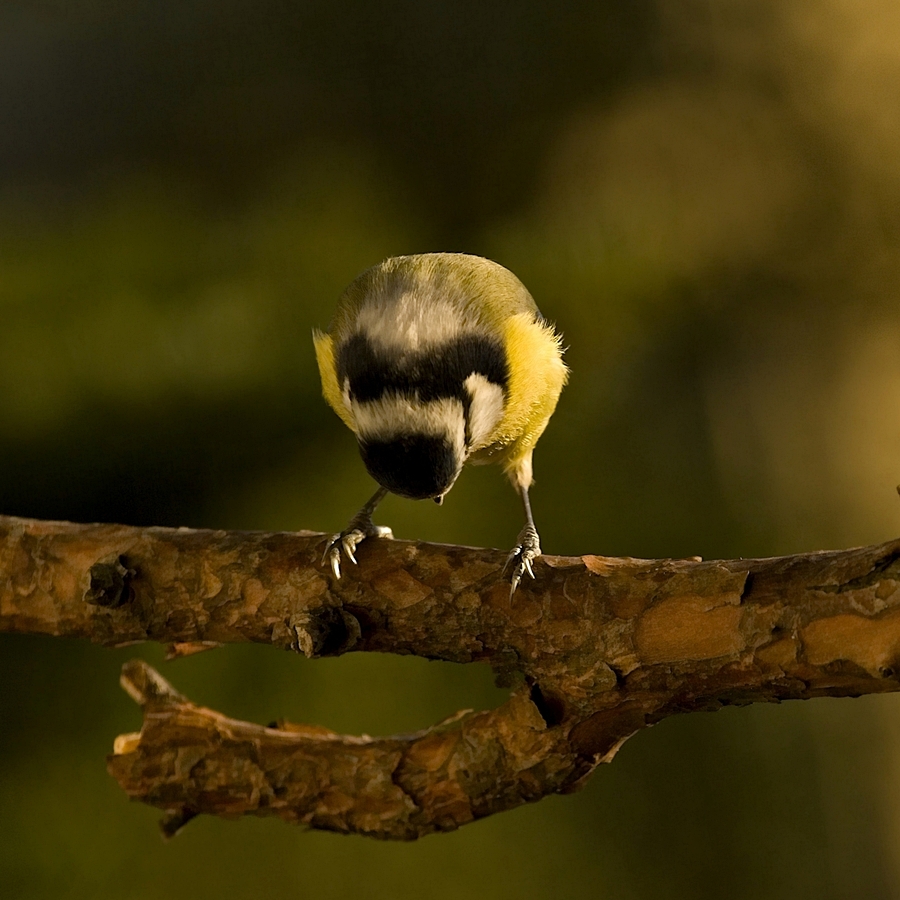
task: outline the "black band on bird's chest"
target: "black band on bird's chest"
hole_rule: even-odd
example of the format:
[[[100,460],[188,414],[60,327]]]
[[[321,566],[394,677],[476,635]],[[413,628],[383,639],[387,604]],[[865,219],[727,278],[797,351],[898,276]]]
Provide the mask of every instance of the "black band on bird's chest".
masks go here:
[[[386,395],[402,395],[415,396],[422,402],[451,398],[461,399],[465,405],[470,399],[463,383],[470,375],[477,374],[506,390],[509,376],[507,359],[501,341],[484,335],[469,334],[421,351],[405,351],[394,348],[388,353],[375,345],[364,335],[357,333],[339,344],[337,356],[338,379],[342,385],[348,378],[351,396],[358,402],[375,401]]]

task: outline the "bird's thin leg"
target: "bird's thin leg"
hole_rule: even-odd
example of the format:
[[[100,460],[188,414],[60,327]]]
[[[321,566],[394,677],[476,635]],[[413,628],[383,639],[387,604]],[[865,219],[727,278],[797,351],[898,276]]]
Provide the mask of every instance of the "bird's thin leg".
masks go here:
[[[357,547],[364,539],[374,537],[392,539],[393,535],[389,527],[375,525],[372,520],[373,513],[389,491],[381,486],[375,493],[350,521],[345,529],[330,540],[323,555],[323,564],[329,563],[337,579],[341,577],[340,563],[342,550],[353,564],[357,564],[355,553]]]
[[[526,523],[519,535],[517,541],[507,560],[505,569],[512,565],[510,597],[513,596],[525,572],[534,579],[533,560],[541,555],[540,539],[534,521],[529,498],[529,488],[531,480],[531,460],[529,456],[518,475],[514,473],[512,477],[513,484],[523,501]]]

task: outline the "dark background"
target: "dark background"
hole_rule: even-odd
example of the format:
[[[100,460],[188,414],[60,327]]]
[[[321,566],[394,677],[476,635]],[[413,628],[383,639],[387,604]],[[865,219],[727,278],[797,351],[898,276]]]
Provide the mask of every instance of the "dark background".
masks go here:
[[[11,515],[144,524],[337,531],[372,490],[351,436],[320,399],[310,335],[327,322],[341,289],[363,269],[391,254],[450,249],[484,254],[515,270],[566,336],[572,380],[536,455],[535,512],[547,552],[645,556],[747,557],[864,544],[900,533],[900,163],[900,12],[892,0],[641,0],[567,3],[401,0],[153,0],[21,3],[0,4],[0,510]],[[887,697],[757,707],[669,720],[635,738],[585,789],[407,846],[304,832],[270,820],[197,820],[167,846],[156,834],[157,811],[129,803],[103,769],[114,735],[139,727],[139,712],[116,684],[122,661],[140,653],[195,700],[261,723],[282,716],[358,733],[420,728],[461,707],[495,705],[504,696],[485,669],[366,654],[311,663],[264,647],[231,647],[165,665],[156,646],[113,651],[61,640],[0,635],[0,885],[15,898],[347,897],[890,898],[900,892],[900,701]],[[510,547],[522,523],[517,500],[496,468],[467,470],[442,508],[389,498],[379,515],[401,537]]]

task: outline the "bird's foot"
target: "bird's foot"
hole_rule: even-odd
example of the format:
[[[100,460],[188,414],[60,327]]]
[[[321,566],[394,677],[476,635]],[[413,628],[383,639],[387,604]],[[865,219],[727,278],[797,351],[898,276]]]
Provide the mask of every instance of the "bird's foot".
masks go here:
[[[518,541],[507,559],[504,571],[512,565],[512,570],[510,596],[512,598],[525,572],[534,580],[533,561],[541,555],[539,536],[535,528],[531,525],[526,525],[518,537]]]
[[[336,578],[341,579],[341,557],[342,551],[353,564],[358,564],[355,554],[358,545],[367,538],[373,538],[394,539],[391,527],[374,525],[369,515],[357,515],[342,532],[334,536],[327,545],[323,557],[322,564],[329,564]]]

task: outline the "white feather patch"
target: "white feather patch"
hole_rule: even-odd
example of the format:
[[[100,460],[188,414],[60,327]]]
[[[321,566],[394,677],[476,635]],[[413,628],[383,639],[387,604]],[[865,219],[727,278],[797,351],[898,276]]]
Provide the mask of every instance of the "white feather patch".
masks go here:
[[[504,397],[502,388],[478,373],[472,373],[463,381],[470,398],[469,417],[469,429],[471,440],[470,451],[475,451],[490,443],[490,438],[503,415]]]
[[[402,395],[386,395],[376,400],[363,402],[351,401],[351,406],[358,428],[357,433],[360,439],[387,440],[415,434],[446,438],[454,447],[460,461],[465,460],[465,421],[462,402],[457,399],[445,398],[424,403]]]

